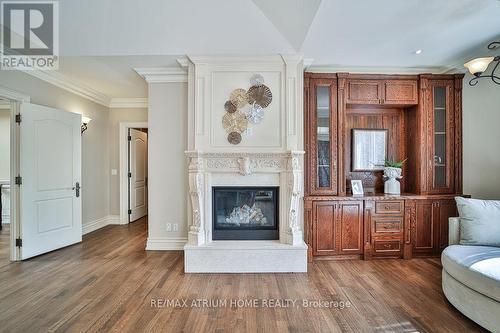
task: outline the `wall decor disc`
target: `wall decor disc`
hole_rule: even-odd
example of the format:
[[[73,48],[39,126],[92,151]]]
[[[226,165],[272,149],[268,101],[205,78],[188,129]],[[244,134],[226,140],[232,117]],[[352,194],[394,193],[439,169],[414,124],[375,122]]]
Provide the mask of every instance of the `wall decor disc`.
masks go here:
[[[227,111],[229,113],[233,113],[237,111],[237,107],[229,100],[225,102],[224,107],[225,111]]]
[[[254,124],[258,124],[263,120],[264,116],[264,112],[263,108],[259,105],[255,103],[254,103],[252,107],[250,109],[247,114],[247,118],[250,123]]]
[[[263,85],[264,83],[264,79],[262,75],[260,74],[255,74],[250,78],[250,82],[252,86],[256,86]]]
[[[248,121],[244,114],[240,111],[236,111],[238,112],[230,113],[226,113],[223,117],[222,123],[224,128],[228,133],[235,132],[241,133],[245,131],[246,130],[248,125]]]
[[[230,95],[230,100],[238,109],[241,108],[247,104],[247,93],[245,89],[243,89],[239,88],[232,91]]]
[[[234,145],[236,145],[240,143],[242,139],[241,134],[237,132],[232,132],[228,134],[228,142]]]
[[[263,85],[254,86],[250,87],[247,93],[247,99],[249,104],[253,104],[255,103],[259,105],[263,108],[266,108],[272,101],[272,93],[268,86],[261,84]]]

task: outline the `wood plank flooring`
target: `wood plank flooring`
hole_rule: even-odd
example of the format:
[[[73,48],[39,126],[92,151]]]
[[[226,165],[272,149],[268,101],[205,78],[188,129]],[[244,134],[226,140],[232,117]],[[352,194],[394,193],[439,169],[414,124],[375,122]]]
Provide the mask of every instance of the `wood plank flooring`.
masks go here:
[[[93,332],[104,331],[129,332],[409,332],[484,332],[481,328],[454,309],[445,299],[441,289],[441,267],[438,259],[359,261],[321,261],[310,264],[308,274],[183,274],[183,252],[145,252],[148,222],[144,219],[126,226],[109,226],[85,236],[82,243],[19,263],[8,263],[8,227],[0,232],[0,332]],[[330,307],[305,307],[303,301],[321,301]],[[195,300],[206,300],[206,306]],[[188,306],[181,306],[184,300]]]

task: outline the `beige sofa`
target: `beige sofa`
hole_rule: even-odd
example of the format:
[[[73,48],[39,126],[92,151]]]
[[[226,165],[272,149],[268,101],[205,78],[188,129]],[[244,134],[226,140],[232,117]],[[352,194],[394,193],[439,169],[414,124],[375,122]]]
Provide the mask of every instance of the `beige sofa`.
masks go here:
[[[442,285],[444,293],[449,302],[465,315],[483,327],[493,332],[500,332],[500,247],[464,245],[459,245],[460,235],[460,218],[449,218],[449,246],[443,251],[441,259],[443,267],[442,274]]]

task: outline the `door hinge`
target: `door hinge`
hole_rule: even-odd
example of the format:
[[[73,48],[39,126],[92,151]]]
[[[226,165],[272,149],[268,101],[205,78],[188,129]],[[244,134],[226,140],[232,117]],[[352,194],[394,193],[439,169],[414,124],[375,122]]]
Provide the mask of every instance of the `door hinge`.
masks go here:
[[[15,184],[18,185],[22,185],[22,177],[20,176],[16,176],[15,179]]]
[[[15,122],[19,124],[19,122],[20,124],[22,120],[21,119],[21,114],[16,114],[15,117]]]
[[[15,242],[15,246],[18,247],[22,247],[22,239],[20,238],[16,238]]]
[[[132,214],[132,210],[130,208],[128,211],[129,216],[130,215]]]
[[[130,171],[128,174],[129,179],[130,178],[132,177],[132,173]]]
[[[129,142],[130,140],[131,142],[132,138],[129,134],[128,139]]]

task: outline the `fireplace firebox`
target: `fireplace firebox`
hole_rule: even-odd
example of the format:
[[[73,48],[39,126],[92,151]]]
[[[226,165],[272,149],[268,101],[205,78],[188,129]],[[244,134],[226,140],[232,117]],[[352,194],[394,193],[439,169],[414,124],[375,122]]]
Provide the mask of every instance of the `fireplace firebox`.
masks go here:
[[[279,187],[212,187],[213,217],[212,240],[275,240],[279,239]]]

